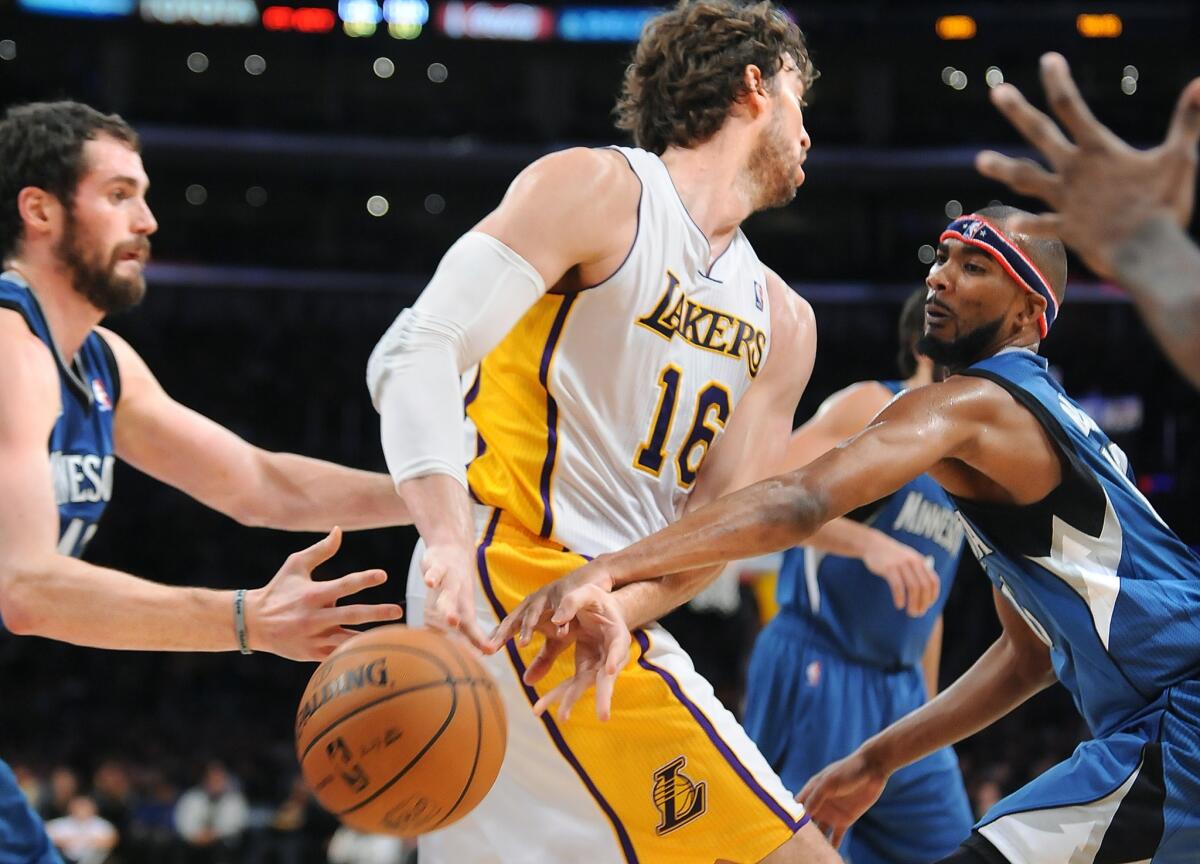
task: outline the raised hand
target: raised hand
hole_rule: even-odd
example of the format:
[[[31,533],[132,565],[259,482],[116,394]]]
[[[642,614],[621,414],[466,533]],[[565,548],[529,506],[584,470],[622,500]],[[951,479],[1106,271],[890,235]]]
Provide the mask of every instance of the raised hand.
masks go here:
[[[475,551],[471,546],[428,546],[423,556],[421,564],[424,581],[429,589],[425,602],[424,619],[426,624],[436,628],[461,633],[479,650],[489,650],[489,640],[479,626],[476,612],[475,591],[476,568]]]
[[[837,849],[849,827],[879,799],[888,777],[875,771],[857,750],[843,759],[831,764],[809,780],[795,798],[804,805],[806,810],[818,827],[830,837],[831,844]]]
[[[927,558],[912,548],[885,535],[880,534],[867,550],[862,559],[864,565],[870,572],[884,580],[890,588],[896,609],[905,610],[910,617],[921,617],[936,601],[940,593],[940,579]]]
[[[1041,75],[1049,106],[1064,128],[1033,106],[1011,85],[1000,85],[990,92],[993,103],[1045,158],[1051,169],[986,150],[977,156],[976,166],[983,175],[1003,182],[1018,193],[1042,199],[1057,212],[1028,217],[1015,217],[1010,224],[1016,233],[1059,237],[1076,251],[1098,275],[1115,278],[1114,255],[1147,220],[1165,213],[1185,227],[1193,209],[1200,124],[1200,79],[1193,80],[1182,92],[1164,142],[1145,152],[1129,146],[1096,119],[1080,95],[1065,59],[1057,53],[1042,55]]]
[[[400,619],[404,611],[397,604],[357,604],[338,606],[338,600],[386,582],[386,573],[378,569],[357,572],[332,580],[319,582],[312,580],[312,571],[335,554],[341,546],[341,529],[335,527],[326,537],[304,550],[292,554],[265,587],[246,592],[246,626],[250,647],[295,660],[321,660],[330,654],[339,644],[358,634],[349,626]]]

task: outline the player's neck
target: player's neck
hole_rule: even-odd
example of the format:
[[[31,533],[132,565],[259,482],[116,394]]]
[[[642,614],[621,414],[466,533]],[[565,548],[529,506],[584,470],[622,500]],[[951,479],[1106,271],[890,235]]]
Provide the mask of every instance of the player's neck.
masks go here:
[[[661,157],[680,197],[692,219],[708,239],[712,256],[716,258],[726,249],[741,224],[756,208],[742,176],[746,155],[733,137],[719,132],[713,138],[693,148],[669,147]]]
[[[14,256],[5,262],[5,267],[18,273],[27,283],[37,299],[44,315],[56,347],[63,358],[69,360],[77,353],[90,332],[100,323],[105,315],[73,288],[69,270],[52,256],[31,255]]]

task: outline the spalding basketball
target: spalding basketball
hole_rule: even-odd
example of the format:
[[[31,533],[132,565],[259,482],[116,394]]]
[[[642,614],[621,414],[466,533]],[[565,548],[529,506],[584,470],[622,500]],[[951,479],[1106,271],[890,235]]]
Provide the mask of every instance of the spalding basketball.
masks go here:
[[[297,754],[305,780],[319,802],[350,827],[366,832],[413,836],[447,826],[468,813],[491,789],[503,760],[507,736],[506,715],[496,684],[466,646],[432,630],[395,625],[374,628],[345,642],[317,668],[302,698],[295,725]]]

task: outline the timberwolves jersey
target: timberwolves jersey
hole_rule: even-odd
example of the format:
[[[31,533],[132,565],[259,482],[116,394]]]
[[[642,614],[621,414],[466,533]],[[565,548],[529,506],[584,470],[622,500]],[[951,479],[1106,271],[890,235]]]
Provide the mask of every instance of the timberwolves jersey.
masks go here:
[[[924,473],[866,510],[865,523],[924,555],[940,578],[940,592],[937,600],[922,617],[914,619],[895,607],[888,584],[867,569],[860,559],[831,555],[804,546],[786,552],[779,576],[777,596],[781,609],[801,618],[831,646],[851,658],[886,670],[918,665],[932,628],[950,592],[962,546],[963,532],[948,496],[934,480]],[[893,394],[903,390],[903,381],[881,381]]]
[[[38,301],[23,279],[13,271],[6,271],[0,279],[0,308],[12,309],[22,315],[31,331],[43,341],[55,359],[60,381],[60,412],[48,441],[55,497],[60,517],[60,536],[58,552],[78,558],[95,532],[98,521],[112,493],[114,464],[113,414],[120,391],[116,362],[108,346],[97,332],[89,333],[79,352],[68,364],[59,354]]]
[[[617,147],[641,182],[637,232],[629,253],[615,273],[599,285],[569,295],[549,293],[532,306],[501,343],[484,358],[475,376],[468,376],[465,400],[476,437],[467,476],[474,498],[507,513],[532,534],[589,555],[619,549],[666,526],[680,515],[703,460],[767,358],[770,314],[764,269],[741,231],[714,262],[706,236],[691,219],[661,159],[647,151]]]
[[[1125,456],[1047,372],[1047,360],[1026,349],[1011,349],[976,364],[961,373],[988,379],[1003,387],[1036,417],[1058,447],[1063,465],[1062,483],[1041,501],[1023,508],[957,500],[969,544],[988,576],[1050,648],[1053,667],[1095,735],[1103,737],[1155,701],[1166,688],[1195,677],[1200,666],[1200,633],[1194,620],[1200,605],[1200,559],[1166,526],[1135,485]]]

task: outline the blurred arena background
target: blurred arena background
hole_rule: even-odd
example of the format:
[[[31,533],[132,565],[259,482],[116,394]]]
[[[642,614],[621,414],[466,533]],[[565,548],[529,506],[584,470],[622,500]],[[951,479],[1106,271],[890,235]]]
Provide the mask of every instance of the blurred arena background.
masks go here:
[[[626,143],[611,127],[610,112],[627,56],[652,7],[364,0],[0,0],[0,103],[69,97],[124,115],[141,133],[159,229],[143,307],[109,322],[135,344],[172,394],[259,444],[379,470],[384,466],[363,377],[367,354],[395,314],[417,296],[446,247],[494,205],[517,170],[543,153],[573,144]],[[1029,152],[987,100],[988,87],[1009,80],[1038,102],[1037,56],[1048,48],[1063,51],[1096,114],[1125,138],[1147,144],[1160,140],[1176,96],[1199,71],[1200,10],[1188,2],[1089,4],[1064,2],[942,3],[839,1],[785,4],[803,28],[820,72],[805,118],[813,140],[807,183],[789,207],[753,217],[745,228],[761,257],[815,305],[821,332],[816,370],[796,419],[806,419],[826,395],[857,379],[893,376],[898,305],[922,280],[946,220],[1003,197],[971,167],[977,149]],[[324,862],[333,825],[297,793],[290,732],[295,704],[311,669],[267,656],[143,655],[93,651],[0,633],[0,749],[52,817],[71,774],[122,833],[113,861]],[[1200,399],[1166,363],[1123,295],[1074,260],[1066,310],[1042,352],[1136,466],[1141,489],[1186,542],[1200,546],[1194,504],[1200,497]],[[121,465],[115,498],[88,558],[163,580],[227,587],[261,585],[299,541],[296,537],[241,527]],[[1069,753],[1082,724],[1060,686],[959,748],[969,789],[979,809]],[[736,710],[742,666],[759,617],[748,588],[736,613],[682,612],[671,622]],[[178,838],[172,808],[218,760],[248,805],[233,842],[203,845]],[[998,632],[987,582],[966,559],[947,610],[942,682],[947,684],[973,661]],[[392,579],[377,595],[401,599],[413,531],[390,530],[348,535],[334,569],[384,566]]]

